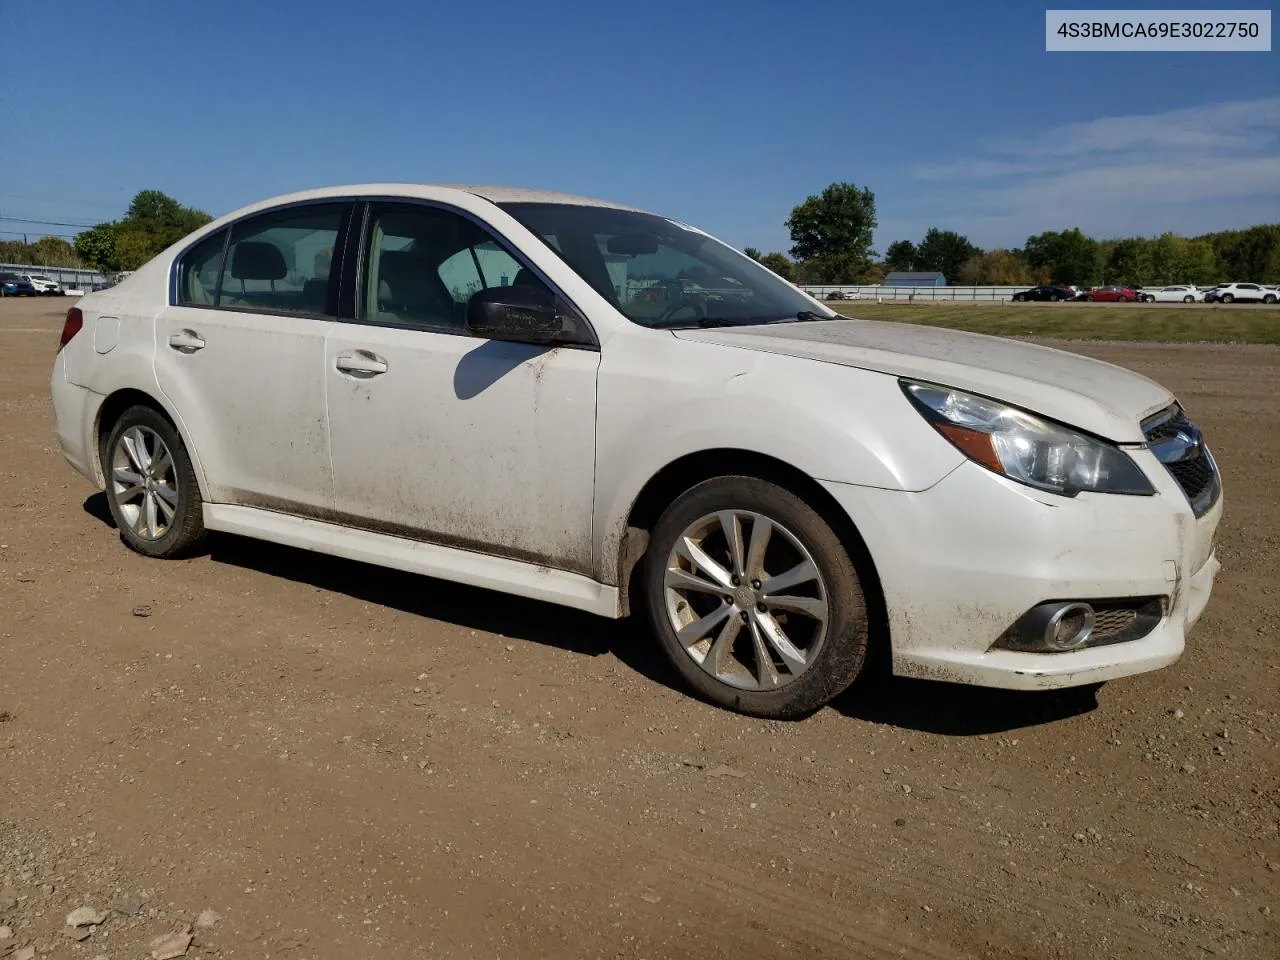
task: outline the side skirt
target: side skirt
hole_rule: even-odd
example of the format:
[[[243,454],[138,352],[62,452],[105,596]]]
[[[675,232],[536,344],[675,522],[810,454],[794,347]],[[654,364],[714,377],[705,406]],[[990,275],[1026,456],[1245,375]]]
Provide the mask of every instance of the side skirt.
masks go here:
[[[461,549],[417,541],[251,507],[205,503],[203,509],[204,526],[209,530],[226,532],[390,568],[570,607],[612,619],[622,617],[620,591],[582,575]]]

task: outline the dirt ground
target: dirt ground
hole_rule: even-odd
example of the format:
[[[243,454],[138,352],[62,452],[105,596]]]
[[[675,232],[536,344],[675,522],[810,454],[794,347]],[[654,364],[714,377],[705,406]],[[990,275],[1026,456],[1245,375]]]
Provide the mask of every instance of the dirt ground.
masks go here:
[[[177,563],[145,560],[122,547],[101,499],[60,457],[46,387],[66,301],[0,301],[0,938],[0,957],[148,958],[153,937],[190,929],[189,957],[567,958],[954,957],[1280,957],[1280,658],[1279,349],[1266,347],[1075,345],[1071,349],[1131,366],[1173,387],[1205,429],[1224,470],[1228,505],[1218,551],[1224,567],[1213,599],[1179,664],[1081,694],[1013,695],[918,681],[878,680],[801,723],[762,723],[703,705],[686,695],[634,628],[553,607],[225,536],[204,557]],[[70,938],[64,918],[78,906],[104,911],[103,922]]]

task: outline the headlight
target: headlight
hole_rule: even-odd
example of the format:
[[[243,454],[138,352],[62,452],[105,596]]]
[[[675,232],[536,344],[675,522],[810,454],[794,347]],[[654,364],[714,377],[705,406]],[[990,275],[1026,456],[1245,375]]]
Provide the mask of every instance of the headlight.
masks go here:
[[[1023,410],[993,400],[938,385],[904,380],[900,382],[907,396],[931,425],[969,459],[1007,478],[1035,488],[1070,497],[1082,491],[1137,495],[1154,495],[1154,488],[1132,458],[1115,446],[1045,420]]]

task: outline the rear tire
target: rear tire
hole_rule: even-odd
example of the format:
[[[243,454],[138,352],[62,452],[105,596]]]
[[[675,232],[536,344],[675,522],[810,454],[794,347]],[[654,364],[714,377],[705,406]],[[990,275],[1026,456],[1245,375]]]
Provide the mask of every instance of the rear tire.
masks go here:
[[[751,716],[774,719],[801,717],[827,704],[856,680],[867,661],[869,636],[867,606],[858,573],[839,537],[814,509],[784,487],[752,476],[725,476],[697,484],[670,505],[656,524],[644,564],[645,607],[653,630],[667,659],[693,691],[716,705]]]
[[[128,408],[112,428],[100,456],[109,508],[123,541],[130,549],[152,558],[178,559],[195,553],[205,538],[202,513],[203,503],[191,462],[180,436],[167,419],[151,407],[139,405]]]

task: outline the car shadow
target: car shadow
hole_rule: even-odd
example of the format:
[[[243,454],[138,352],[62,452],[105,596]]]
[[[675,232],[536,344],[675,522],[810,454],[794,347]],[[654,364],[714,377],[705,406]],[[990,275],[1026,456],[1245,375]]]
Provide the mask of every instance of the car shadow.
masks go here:
[[[112,529],[118,529],[113,517],[112,517],[105,492],[100,491],[86,498],[82,506],[85,512]]]
[[[968,737],[1003,733],[1056,722],[1091,712],[1098,707],[1097,694],[1100,684],[1058,690],[1020,691],[977,687],[963,684],[892,676],[883,665],[879,665],[832,702],[831,708],[850,718],[950,737]]]
[[[421,617],[517,640],[537,643],[592,657],[614,654],[624,665],[650,680],[675,688],[679,681],[654,644],[646,642],[640,618],[615,621],[565,607],[393,569],[228,534],[212,534],[209,539],[207,555],[215,562],[259,572]]]
[[[422,617],[523,641],[529,641],[587,656],[611,655],[650,681],[692,695],[649,636],[642,615],[614,621],[561,606],[249,538],[222,533],[210,535],[207,553],[212,561],[266,574]],[[1055,722],[1097,709],[1097,686],[1038,692],[1008,691],[892,676],[883,657],[870,665],[865,674],[826,708],[852,719],[951,737],[965,737],[1006,732]],[[111,529],[116,528],[103,492],[87,497],[82,509]]]

